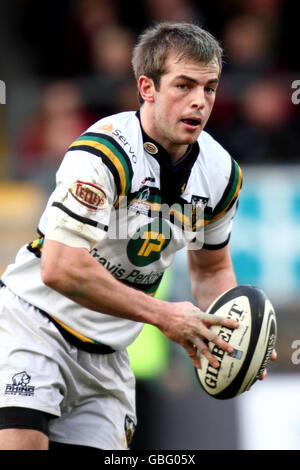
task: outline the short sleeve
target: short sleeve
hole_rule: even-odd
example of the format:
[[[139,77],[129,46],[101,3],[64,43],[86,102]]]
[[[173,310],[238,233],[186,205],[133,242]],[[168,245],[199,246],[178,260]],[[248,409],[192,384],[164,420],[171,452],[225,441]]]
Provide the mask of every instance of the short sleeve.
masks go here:
[[[229,241],[232,228],[233,220],[235,214],[238,206],[238,200],[242,184],[242,171],[240,167],[234,159],[231,159],[231,170],[227,185],[224,190],[222,196],[211,213],[206,222],[204,229],[204,243],[203,247],[207,249],[216,249],[224,247]]]
[[[57,186],[49,201],[48,205],[45,238],[58,241],[74,247],[83,247],[91,250],[95,244],[105,237],[107,233],[111,211],[114,205],[117,195],[113,177],[101,158],[88,152],[80,150],[68,151],[57,173]]]
[[[204,239],[203,248],[208,249],[218,249],[222,248],[227,245],[230,239],[231,231],[232,231],[233,219],[237,209],[237,200],[232,207],[224,214],[219,218],[207,226],[204,231]]]

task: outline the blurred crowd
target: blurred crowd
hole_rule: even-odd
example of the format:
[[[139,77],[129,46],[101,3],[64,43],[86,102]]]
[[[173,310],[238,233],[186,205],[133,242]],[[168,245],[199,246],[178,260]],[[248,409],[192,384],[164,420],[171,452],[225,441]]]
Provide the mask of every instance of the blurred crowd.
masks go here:
[[[0,58],[0,79],[6,82],[6,105],[0,105],[0,134],[1,176],[17,179],[34,181],[51,191],[55,171],[64,153],[72,141],[92,123],[107,114],[138,108],[136,87],[131,67],[132,48],[139,33],[147,26],[157,21],[194,21],[210,31],[220,40],[225,52],[223,70],[215,107],[207,130],[223,144],[240,164],[298,164],[300,154],[299,107],[291,102],[292,82],[300,77],[300,64],[296,52],[296,18],[291,8],[291,2],[283,0],[219,0],[212,2],[180,0],[53,0],[47,3],[35,0],[17,0],[3,3],[0,9],[0,37],[3,53]]]

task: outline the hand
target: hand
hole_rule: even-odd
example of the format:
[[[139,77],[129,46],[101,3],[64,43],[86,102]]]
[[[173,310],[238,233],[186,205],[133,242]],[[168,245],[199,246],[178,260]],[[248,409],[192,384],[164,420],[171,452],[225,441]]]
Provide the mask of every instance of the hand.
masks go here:
[[[277,358],[277,353],[275,349],[272,351],[271,358],[269,358],[273,361],[275,361]],[[267,369],[265,369],[262,374],[260,378],[259,379],[259,380],[263,380],[267,375]]]
[[[240,324],[236,321],[222,318],[216,315],[213,315],[203,312],[189,302],[181,302],[177,303],[169,303],[172,310],[171,315],[164,319],[164,325],[160,327],[161,331],[170,339],[178,343],[186,350],[188,355],[196,368],[201,368],[200,354],[205,356],[214,369],[219,367],[219,362],[216,358],[210,351],[208,347],[208,342],[212,342],[225,351],[229,353],[233,353],[233,348],[219,336],[210,330],[209,326],[214,325],[221,325],[230,328],[237,328]]]

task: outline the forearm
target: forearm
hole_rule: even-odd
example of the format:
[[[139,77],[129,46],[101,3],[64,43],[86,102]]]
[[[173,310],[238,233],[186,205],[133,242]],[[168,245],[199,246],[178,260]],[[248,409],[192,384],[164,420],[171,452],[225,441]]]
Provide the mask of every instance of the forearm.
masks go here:
[[[229,245],[224,248],[219,250],[204,250],[194,251],[192,250],[188,252],[188,264],[193,296],[194,296],[198,306],[202,311],[206,311],[213,301],[220,295],[227,290],[237,285],[236,277],[234,271],[230,254]]]
[[[158,326],[165,302],[159,300],[151,297],[135,289],[128,287],[120,282],[83,248],[76,249],[63,246],[60,250],[60,245],[50,240],[47,240],[43,249],[42,262],[42,278],[44,283],[48,286],[82,306],[95,311],[140,322],[152,324]],[[52,255],[55,248],[55,256]]]
[[[43,248],[41,272],[43,283],[82,306],[95,311],[134,321],[151,324],[157,327],[170,339],[178,343],[186,349],[195,367],[200,367],[200,359],[195,348],[202,354],[206,355],[211,364],[216,366],[216,359],[209,350],[203,338],[213,341],[224,350],[228,350],[229,345],[209,330],[205,322],[221,324],[231,328],[237,326],[231,320],[207,318],[212,316],[203,313],[190,302],[170,303],[156,299],[123,284],[110,273],[84,248],[73,248],[62,243],[51,240],[45,240]]]
[[[237,285],[236,278],[234,272],[232,268],[228,267],[217,270],[213,272],[199,272],[197,276],[191,277],[192,288],[192,292],[198,306],[202,311],[206,311],[213,301],[220,295],[227,290]]]

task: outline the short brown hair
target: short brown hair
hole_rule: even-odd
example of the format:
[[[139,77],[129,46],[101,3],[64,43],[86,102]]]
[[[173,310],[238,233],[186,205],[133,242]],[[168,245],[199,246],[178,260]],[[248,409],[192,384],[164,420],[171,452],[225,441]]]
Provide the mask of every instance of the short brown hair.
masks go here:
[[[222,49],[218,41],[207,31],[195,24],[189,23],[179,23],[163,22],[155,25],[145,30],[139,38],[133,52],[132,65],[137,82],[141,75],[145,75],[152,79],[156,88],[159,89],[160,79],[165,72],[165,63],[167,58],[171,52],[175,52],[179,59],[186,57],[194,61],[208,63],[216,57],[221,71],[222,65]],[[143,104],[143,100],[139,94],[139,101]]]

